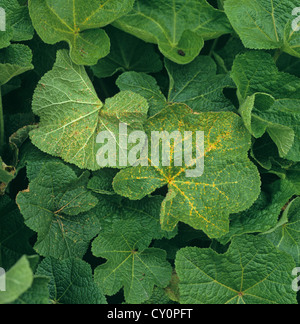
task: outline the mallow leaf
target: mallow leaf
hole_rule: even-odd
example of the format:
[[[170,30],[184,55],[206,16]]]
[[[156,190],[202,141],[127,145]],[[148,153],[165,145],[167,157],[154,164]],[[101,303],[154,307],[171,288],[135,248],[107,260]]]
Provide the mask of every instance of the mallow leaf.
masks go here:
[[[194,110],[194,112],[219,111],[234,111],[235,108],[229,99],[226,98],[223,93],[224,88],[235,88],[234,84],[228,74],[217,74],[217,67],[214,61],[209,56],[199,56],[190,64],[182,66],[173,63],[173,62],[166,60],[165,65],[169,75],[170,81],[168,99],[169,102],[173,102],[184,103]]]
[[[220,111],[234,111],[235,108],[229,99],[224,96],[223,90],[226,88],[231,88],[235,86],[228,74],[221,74],[217,75],[217,67],[213,59],[207,56],[199,56],[194,61],[189,64],[183,65],[179,65],[165,59],[165,65],[169,78],[169,85],[167,98],[163,95],[155,79],[151,76],[141,73],[131,72],[123,73],[118,79],[116,83],[121,90],[133,91],[139,94],[148,100],[149,106],[149,113],[151,117],[166,107],[168,103],[183,103],[189,106],[195,112]]]
[[[0,49],[7,47],[13,42],[26,41],[32,39],[34,34],[34,30],[29,16],[28,7],[24,5],[19,4],[18,0],[0,0],[0,8],[4,9],[5,15],[5,30],[0,29]]]
[[[180,281],[180,302],[184,304],[297,304],[296,293],[291,288],[292,279],[292,271],[295,267],[295,263],[291,256],[277,249],[271,242],[264,238],[252,236],[242,236],[234,239],[231,244],[229,249],[226,253],[221,255],[210,249],[204,249],[189,247],[180,250],[177,255],[176,260],[176,268]]]
[[[99,235],[94,241],[92,245],[92,251],[95,256],[107,259],[106,263],[96,268],[95,273],[95,280],[102,289],[105,295],[115,295],[123,286],[126,303],[141,303],[151,298],[154,286],[165,288],[171,279],[172,268],[166,260],[166,252],[162,250],[154,248],[148,248],[152,240],[152,233],[145,230],[139,221],[132,219],[130,220],[121,220],[114,223],[111,227],[101,231]]]
[[[291,255],[294,259],[298,267],[300,264],[300,198],[296,198],[288,205],[281,218],[277,225],[272,229],[263,235],[263,236],[271,241],[276,247],[285,252]]]
[[[165,159],[161,159],[156,153],[160,146],[160,140],[149,144],[149,152],[142,151],[142,157],[135,167],[123,170],[115,177],[113,185],[116,192],[132,200],[139,200],[161,187],[168,186],[168,193],[162,205],[161,216],[161,222],[163,230],[173,230],[179,221],[186,223],[195,228],[203,230],[210,237],[220,237],[229,231],[229,214],[242,211],[250,207],[256,200],[260,192],[260,179],[257,169],[250,161],[247,155],[251,145],[250,135],[244,126],[241,118],[232,112],[214,113],[214,112],[195,114],[185,105],[175,104],[168,107],[154,117],[150,118],[145,126],[150,143],[154,130],[168,132],[171,138],[167,138],[166,133],[160,134],[165,144],[170,140],[170,151],[165,151]],[[195,138],[198,131],[204,132],[204,150],[201,149],[201,139],[196,142],[190,138],[193,133]],[[184,143],[185,161],[179,161],[178,156]],[[188,151],[193,152],[196,159],[192,161],[186,158]],[[203,175],[201,167],[203,159],[205,165]],[[174,153],[176,149],[177,157],[175,161]],[[168,167],[165,162],[170,162]]]
[[[265,232],[276,226],[279,217],[283,209],[291,198],[297,193],[293,184],[286,179],[282,180],[281,179],[274,182],[263,189],[257,201],[246,211],[236,214],[230,216],[230,228],[228,233],[218,240],[223,244],[229,243],[233,237],[251,233],[260,233]]]
[[[128,132],[135,130],[143,130],[143,124],[147,118],[148,106],[146,99],[132,92],[121,92],[114,97],[106,100],[105,105],[101,102],[83,66],[74,65],[66,50],[58,51],[57,60],[52,71],[48,72],[41,80],[34,94],[32,110],[40,119],[39,128],[31,132],[31,141],[42,151],[51,155],[63,158],[66,162],[74,164],[83,169],[97,170],[101,168],[97,159],[97,152],[103,145],[95,143],[99,133],[105,131],[114,135],[114,144],[119,147],[119,123],[127,124]]]
[[[5,280],[6,286],[6,291],[0,291],[0,304],[8,304],[14,302],[18,298],[30,288],[33,282],[33,272],[31,268],[30,263],[27,257],[23,256],[7,271]],[[3,280],[1,277],[1,281]]]
[[[28,189],[18,194],[17,202],[24,217],[25,223],[28,227],[38,233],[37,241],[34,247],[39,254],[46,257],[52,256],[58,259],[64,259],[70,257],[82,257],[85,253],[88,247],[90,240],[98,234],[100,227],[97,217],[91,210],[97,205],[98,200],[86,188],[89,174],[85,172],[79,179],[71,168],[61,163],[48,162],[41,170],[37,178],[31,181]]]
[[[39,265],[37,271],[37,275],[42,275],[48,277],[50,280],[48,285],[50,293],[50,297],[51,303],[58,304],[65,304],[69,305],[74,304],[106,304],[106,300],[101,291],[94,282],[90,265],[80,259],[70,258],[63,260],[59,260],[49,257],[43,260]]]
[[[296,99],[300,99],[299,91],[300,87],[300,79],[297,77],[284,72],[279,71],[271,55],[262,51],[249,51],[245,53],[237,56],[232,67],[231,76],[237,86],[239,99],[240,99],[241,103],[248,97],[258,92],[266,93],[272,96],[276,99],[282,99],[287,98]]]
[[[54,44],[63,41],[68,42],[70,47],[70,56],[75,63],[81,65],[95,65],[98,60],[109,54],[110,48],[110,41],[105,31],[100,28],[109,24],[131,10],[134,0],[94,0],[87,2],[84,0],[29,0],[29,7],[30,15],[35,29],[44,42],[50,44]]]
[[[206,0],[137,0],[131,12],[114,22],[113,25],[147,42],[157,44],[163,55],[169,59],[179,64],[187,64],[194,60],[200,52],[204,44],[204,40],[213,39],[231,32],[231,27],[223,11],[218,10],[209,5]]]
[[[88,183],[88,184],[87,188],[98,194],[107,195],[115,195],[112,184],[114,178],[118,172],[118,170],[114,169],[104,168],[93,173],[93,176]]]
[[[140,95],[146,99],[149,105],[149,115],[153,116],[158,113],[166,107],[167,103],[167,99],[161,91],[159,87],[155,78],[145,73],[131,72],[125,72],[117,79],[116,83],[121,91],[131,91]]]
[[[123,197],[117,196],[97,195],[99,203],[96,207],[95,212],[98,216],[102,229],[110,228],[115,222],[119,222],[121,220],[126,220],[128,221],[133,219],[140,223],[143,228],[147,228],[147,231],[152,234],[153,239],[161,239],[165,237],[169,239],[173,237],[177,234],[177,229],[171,232],[162,230],[160,224],[160,215],[161,205],[164,199],[162,196],[146,197],[139,201],[131,201]]]
[[[300,42],[299,28],[296,19],[298,15],[293,13],[295,8],[299,7],[299,3],[295,0],[255,0],[251,1],[245,0],[226,0],[224,5],[225,11],[229,19],[231,24],[242,40],[245,47],[253,49],[279,49],[294,56],[300,57],[300,52],[299,48]]]
[[[240,108],[240,113],[248,130],[254,137],[259,138],[267,132],[270,137],[277,146],[280,157],[296,162],[300,162],[300,100],[294,99],[286,99],[276,100],[270,95],[261,93],[257,93],[253,95],[246,98],[246,99]]]
[[[98,204],[95,209],[95,213],[97,213],[102,229],[111,227],[113,223],[122,220],[131,220],[133,219],[140,223],[152,235],[153,239],[161,239],[165,237],[169,239],[173,237],[177,234],[177,228],[172,232],[162,231],[160,224],[160,213],[161,205],[164,199],[163,197],[158,195],[145,197],[144,199],[136,201],[132,201],[126,198],[117,195],[113,190],[113,180],[119,170],[117,171],[113,169],[103,169],[94,173],[94,175],[88,184],[88,188],[97,193]]]
[[[34,68],[32,64],[32,53],[29,47],[21,44],[14,44],[4,49],[0,50],[0,87],[7,83],[13,78],[25,72]]]
[[[34,254],[34,251],[30,245],[29,240],[33,233],[33,232],[26,227],[24,223],[23,218],[18,209],[17,205],[6,195],[0,197],[0,221],[1,225],[0,230],[0,266],[5,269],[9,269],[25,254],[29,255]]]
[[[12,304],[17,305],[48,305],[49,303],[49,290],[48,288],[49,278],[44,276],[36,275],[35,274],[31,287],[16,299]]]
[[[109,77],[120,71],[123,72],[128,71],[132,71],[148,73],[153,73],[161,71],[163,67],[162,63],[158,54],[155,50],[154,45],[146,43],[135,37],[116,28],[110,27],[105,30],[109,36],[111,43],[111,50],[109,55],[99,61],[96,65],[91,67],[95,75],[99,78],[104,78]]]

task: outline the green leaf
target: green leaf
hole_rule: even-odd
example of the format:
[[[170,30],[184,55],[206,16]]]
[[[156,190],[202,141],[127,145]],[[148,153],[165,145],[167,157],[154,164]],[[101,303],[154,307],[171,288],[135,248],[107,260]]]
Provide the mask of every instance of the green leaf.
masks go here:
[[[1,223],[0,232],[0,266],[6,269],[10,268],[25,254],[30,255],[35,253],[29,243],[29,239],[32,235],[32,233],[25,225],[22,217],[18,209],[16,204],[6,195],[1,197],[0,198],[0,225]]]
[[[28,7],[26,6],[20,6],[17,0],[0,0],[0,8],[3,8],[5,11],[6,24],[5,25],[5,31],[0,31],[0,49],[4,48],[9,46],[12,41],[16,42],[29,40],[33,38],[34,30],[29,16]]]
[[[138,304],[150,299],[155,285],[163,288],[167,286],[171,278],[172,268],[166,260],[166,254],[163,250],[152,248],[148,248],[152,239],[152,235],[148,231],[144,232],[144,227],[137,221],[133,219],[131,220],[122,220],[114,223],[112,227],[101,232],[98,237],[94,240],[92,247],[92,251],[95,256],[107,259],[106,263],[96,268],[95,273],[95,281],[103,290],[106,295],[114,295],[124,286],[125,302]]]
[[[174,302],[170,300],[165,291],[163,288],[154,287],[154,289],[151,298],[142,304],[155,305],[159,305],[164,304],[162,305],[171,304],[175,304]]]
[[[234,62],[232,69],[231,76],[235,83],[238,89],[238,94],[241,104],[247,97],[259,92],[266,93],[272,96],[276,99],[283,99],[287,98],[296,99],[300,99],[299,91],[300,87],[300,79],[295,76],[283,72],[279,72],[273,59],[270,54],[260,51],[250,51],[248,52],[237,56]]]
[[[65,50],[58,52],[57,59],[54,68],[42,78],[35,92],[33,100],[33,112],[40,117],[39,128],[31,132],[31,141],[42,151],[55,156],[63,158],[66,162],[74,164],[83,169],[97,170],[101,168],[97,161],[96,155],[102,144],[96,144],[96,136],[103,131],[108,131],[116,136],[116,145],[119,145],[119,126],[120,122],[128,124],[128,132],[135,130],[143,130],[143,125],[147,117],[148,105],[144,98],[132,92],[121,92],[113,98],[108,99],[104,105],[100,100],[84,68],[73,63]]]
[[[116,83],[121,91],[131,91],[138,94],[147,99],[149,106],[149,115],[153,116],[158,113],[166,107],[167,101],[165,97],[162,93],[155,79],[151,76],[144,73],[130,72],[125,72],[117,79]]]
[[[176,268],[180,281],[180,302],[186,304],[296,304],[296,293],[291,289],[291,285],[293,278],[291,274],[295,266],[294,260],[290,256],[274,247],[274,245],[264,238],[251,236],[244,236],[234,239],[228,251],[224,254],[220,255],[210,249],[203,249],[188,247],[183,249],[178,252],[176,262]]]
[[[31,269],[30,264],[27,257],[23,256],[6,274],[6,291],[0,291],[0,304],[6,304],[14,302],[18,298],[25,292],[30,288],[33,282],[33,273]]]
[[[106,300],[101,291],[93,281],[92,272],[90,265],[79,259],[72,258],[64,260],[57,260],[50,257],[43,260],[39,266],[37,272],[38,275],[46,276],[50,278],[49,286],[51,302],[55,304],[106,304]]]
[[[165,237],[169,239],[173,237],[177,234],[177,229],[171,232],[168,232],[161,229],[160,222],[160,215],[161,205],[163,201],[163,197],[159,196],[147,197],[139,201],[131,201],[122,197],[118,196],[97,195],[99,202],[95,210],[96,214],[100,216],[99,219],[102,229],[110,228],[116,222],[123,220],[135,220],[140,223],[143,228],[147,228],[147,231],[152,234],[153,239],[161,239]]]
[[[171,133],[179,130],[182,135],[187,131],[204,131],[205,135],[204,143],[205,147],[204,151],[205,169],[203,175],[187,178],[186,171],[191,170],[191,166],[186,164],[182,167],[174,167],[174,156],[170,157],[171,167],[162,166],[162,161],[159,161],[159,166],[154,166],[149,156],[151,166],[139,166],[121,171],[114,179],[114,188],[117,193],[133,200],[139,200],[167,184],[169,192],[162,205],[161,216],[161,222],[163,230],[173,230],[179,221],[186,223],[195,228],[203,230],[210,237],[220,237],[229,231],[229,214],[242,211],[250,207],[258,197],[260,190],[260,179],[256,168],[249,160],[247,154],[251,146],[250,136],[244,127],[241,118],[235,114],[229,112],[192,114],[188,106],[174,104],[148,120],[146,128],[149,139],[152,130],[162,130]],[[174,137],[182,144],[183,137]],[[173,142],[171,152],[175,150]],[[149,152],[153,151],[150,144]]]
[[[251,208],[239,214],[231,215],[230,230],[227,234],[218,240],[223,244],[229,243],[233,237],[251,233],[261,233],[269,230],[275,226],[284,207],[293,196],[297,193],[292,183],[287,180],[277,180],[266,188],[262,192],[259,198]]]
[[[25,72],[33,69],[32,60],[32,54],[31,50],[27,46],[20,44],[14,44],[4,49],[0,50],[0,87],[7,83],[13,78]]]
[[[132,11],[128,14],[113,23],[115,26],[147,42],[157,44],[160,50],[164,56],[178,64],[187,64],[194,60],[200,52],[204,44],[204,40],[213,39],[225,34],[230,33],[231,29],[224,12],[214,8],[204,0],[142,0],[137,0]]]
[[[22,146],[20,150],[20,155],[19,168],[23,168],[26,167],[26,171],[27,177],[30,181],[34,180],[39,174],[44,165],[49,162],[63,162],[59,158],[51,156],[41,151],[29,141],[26,141]],[[73,165],[69,166],[73,168],[73,171],[79,176],[83,171]]]
[[[0,158],[0,195],[2,195],[4,194],[9,183],[14,179],[16,171],[14,167],[10,166],[7,166],[3,161],[1,157]]]
[[[143,73],[130,72],[124,73],[119,77],[116,83],[121,90],[132,91],[139,94],[148,100],[149,106],[149,114],[152,116],[159,112],[169,104],[174,103],[184,103],[194,110],[194,112],[221,111],[235,111],[233,104],[224,96],[223,91],[226,88],[231,88],[235,86],[228,74],[224,74],[216,75],[217,67],[214,61],[209,56],[198,56],[192,63],[185,65],[179,65],[165,59],[165,64],[169,77],[169,86],[167,98],[163,95],[154,78]]]
[[[96,195],[98,203],[95,209],[95,212],[98,216],[102,229],[110,229],[115,222],[135,220],[140,223],[143,228],[147,228],[148,233],[155,239],[170,238],[174,237],[177,233],[176,229],[172,232],[167,232],[162,230],[160,224],[160,215],[161,205],[164,199],[162,196],[149,196],[139,201],[133,201],[117,195],[113,190],[113,180],[118,171],[111,169],[102,169],[102,170],[95,172],[88,184],[88,188],[98,194]]]
[[[99,170],[93,173],[93,177],[90,180],[87,187],[89,189],[96,193],[106,195],[115,195],[112,184],[114,178],[118,172],[118,170],[112,169],[105,169],[107,168]]]
[[[220,70],[224,73],[225,72],[231,71],[233,63],[235,59],[238,54],[241,54],[247,51],[243,45],[239,38],[232,36],[225,45],[225,46],[220,49],[218,49],[213,52],[213,56],[216,61],[218,65]]]
[[[33,282],[31,287],[24,293],[13,302],[13,304],[22,305],[45,305],[49,304],[49,291],[48,287],[49,279],[48,277],[40,276],[34,276]]]
[[[293,257],[298,267],[300,264],[300,198],[297,198],[291,202],[286,209],[277,225],[263,236],[268,239],[279,249],[285,252]]]
[[[297,16],[293,15],[293,10],[299,6],[299,3],[295,0],[256,0],[252,1],[242,0],[226,0],[224,7],[231,24],[240,37],[246,47],[253,49],[279,49],[294,56],[300,57],[299,44],[300,46],[300,34],[295,30],[293,30],[293,20],[297,18]]]
[[[41,151],[28,140],[21,146],[20,153],[20,160],[18,166],[19,169],[26,167],[26,171],[27,177],[30,181],[34,180],[39,174],[44,165],[49,162],[56,162],[61,163],[62,161],[60,158],[54,157],[47,154]],[[76,165],[67,164],[76,174],[78,176],[82,175],[82,170],[75,166]]]
[[[150,73],[158,72],[162,70],[162,63],[158,54],[156,53],[153,45],[142,42],[141,40],[119,30],[111,27],[106,30],[111,41],[111,51],[109,55],[99,61],[92,69],[95,75],[99,78],[104,78],[109,77],[119,72],[132,71]]]
[[[186,103],[195,112],[220,111],[234,111],[235,108],[229,99],[226,98],[223,93],[224,88],[234,88],[234,85],[228,74],[227,76],[222,74],[216,75],[217,69],[215,62],[208,56],[200,56],[188,65],[180,66],[169,61],[166,61],[165,65],[169,75],[170,81],[168,100],[170,102]]]
[[[49,162],[41,170],[39,176],[31,182],[28,189],[18,194],[17,202],[25,220],[25,224],[30,228],[38,233],[38,239],[34,247],[37,252],[43,256],[52,256],[58,259],[63,259],[74,256],[82,257],[85,253],[88,247],[90,240],[97,235],[100,229],[99,223],[97,218],[91,210],[96,206],[98,201],[86,188],[89,174],[85,172],[79,179],[71,168],[61,163]]]
[[[257,138],[261,137],[266,131],[277,146],[280,157],[296,162],[300,161],[300,100],[288,99],[276,100],[271,96],[264,94],[256,94],[247,98],[242,106],[241,105],[240,111],[246,126],[251,134]]]
[[[95,65],[98,60],[109,54],[110,48],[110,41],[104,30],[99,28],[108,25],[131,10],[133,5],[134,0],[103,0],[99,1],[95,0],[87,2],[83,0],[29,0],[29,7],[30,15],[34,26],[37,32],[44,42],[49,44],[53,44],[64,41],[68,42],[70,47],[70,55],[73,61],[79,65]]]
[[[154,241],[153,247],[160,248],[166,250],[167,254],[167,259],[173,262],[177,253],[179,249],[188,246],[204,246],[209,247],[212,241],[205,235],[203,231],[199,230],[196,230],[189,226],[183,223],[179,223],[178,228],[178,233],[175,237],[171,238],[165,238],[158,240]]]

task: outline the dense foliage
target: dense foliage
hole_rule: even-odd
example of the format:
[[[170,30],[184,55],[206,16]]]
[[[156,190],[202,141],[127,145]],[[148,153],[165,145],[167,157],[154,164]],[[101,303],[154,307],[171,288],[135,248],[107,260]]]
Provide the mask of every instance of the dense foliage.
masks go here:
[[[1,15],[5,12],[5,30],[0,30],[0,267],[6,271],[6,292],[0,292],[0,303],[35,304],[193,303],[198,304],[297,304],[297,269],[300,265],[300,114],[300,30],[296,0],[19,0],[0,0]],[[124,166],[121,152],[115,152],[116,165],[100,166],[97,155],[101,146],[97,134],[106,131],[113,135],[117,147],[122,147],[120,123],[126,124],[129,132],[140,132],[150,136],[154,130],[178,133],[204,131],[205,168],[202,176],[186,177],[191,165],[178,166],[172,158],[170,164]],[[147,146],[143,143],[130,142],[125,150]]]

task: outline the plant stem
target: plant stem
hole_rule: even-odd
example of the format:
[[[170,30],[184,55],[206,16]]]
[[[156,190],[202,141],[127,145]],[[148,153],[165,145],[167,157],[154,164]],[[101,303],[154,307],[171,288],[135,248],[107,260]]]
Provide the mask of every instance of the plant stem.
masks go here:
[[[3,109],[2,100],[1,85],[0,88],[0,149],[5,143],[5,139],[4,135],[5,137],[4,130],[4,120]]]
[[[213,43],[209,53],[209,55],[211,58],[217,45],[219,39],[217,38],[216,38]]]

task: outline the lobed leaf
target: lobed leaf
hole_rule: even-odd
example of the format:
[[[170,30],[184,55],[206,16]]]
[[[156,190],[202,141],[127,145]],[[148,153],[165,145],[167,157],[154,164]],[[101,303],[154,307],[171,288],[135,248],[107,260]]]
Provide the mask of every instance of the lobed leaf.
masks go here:
[[[292,277],[291,272],[295,265],[294,261],[290,256],[274,247],[274,245],[264,238],[259,238],[252,236],[243,236],[233,240],[228,251],[221,256],[211,249],[203,249],[188,247],[183,249],[178,252],[176,260],[176,270],[180,279],[180,303],[205,304],[296,304],[296,294],[291,288]]]
[[[11,267],[9,271],[6,274],[6,291],[0,291],[0,304],[8,304],[13,302],[16,300],[30,288],[33,282],[33,273],[28,259],[25,255],[18,260],[15,265]]]
[[[86,188],[88,180],[88,174],[84,173],[79,179],[71,168],[61,163],[49,162],[42,168],[38,177],[30,182],[29,189],[19,193],[17,199],[18,204],[27,226],[38,233],[38,238],[34,248],[42,256],[52,256],[58,259],[63,259],[74,256],[81,257],[85,254],[91,239],[97,235],[100,229],[99,223],[97,218],[91,210],[97,205],[97,200]]]
[[[63,50],[58,52],[57,59],[53,69],[42,78],[34,94],[32,110],[40,119],[39,128],[31,132],[31,141],[42,151],[55,156],[63,158],[66,162],[74,164],[83,169],[97,170],[101,168],[97,161],[97,153],[102,145],[96,143],[97,135],[103,131],[108,131],[116,137],[116,145],[119,145],[119,123],[127,123],[129,132],[135,130],[143,130],[143,124],[147,117],[148,105],[145,99],[138,95],[130,92],[122,92],[109,99],[103,104],[98,97],[92,83],[88,77],[84,67],[76,65],[72,62],[67,52]]]
[[[98,285],[103,288],[104,293],[108,295],[115,295],[123,286],[126,303],[141,303],[147,300],[151,297],[153,291],[154,285],[163,288],[167,286],[171,278],[172,268],[166,260],[166,253],[162,250],[148,247],[152,239],[152,233],[145,232],[143,226],[137,221],[133,219],[131,220],[121,220],[114,223],[112,227],[100,232],[99,236],[94,240],[92,247],[92,251],[95,256],[107,259],[106,263],[96,268],[95,273],[95,280]]]
[[[23,5],[19,4],[18,0],[0,0],[0,8],[4,9],[5,13],[5,31],[0,30],[0,49],[7,47],[13,42],[17,42],[31,40],[34,35],[34,30],[29,16],[28,7]]]
[[[242,211],[250,207],[258,197],[260,190],[260,180],[256,167],[248,160],[247,153],[250,148],[250,137],[243,125],[240,117],[233,113],[210,113],[192,114],[188,106],[174,104],[148,120],[146,127],[149,139],[153,130],[163,130],[171,133],[179,129],[182,135],[185,131],[205,131],[205,170],[202,176],[187,178],[186,171],[192,167],[186,164],[181,167],[174,167],[174,158],[170,157],[172,167],[163,167],[161,160],[159,166],[152,166],[152,160],[148,155],[150,166],[138,166],[121,171],[114,179],[114,188],[117,193],[133,200],[138,200],[153,192],[157,189],[167,185],[169,192],[162,205],[161,216],[161,222],[163,230],[172,230],[180,220],[197,229],[201,229],[211,237],[220,237],[229,231],[229,214]],[[174,152],[174,147],[170,150]]]
[[[32,60],[32,54],[31,50],[27,46],[20,44],[14,44],[4,49],[0,50],[0,86],[2,86],[9,82],[13,78],[25,72],[33,69]]]
[[[298,25],[292,22],[297,18],[293,13],[295,8],[297,8],[299,4],[294,0],[287,0],[283,1],[279,0],[256,0],[252,1],[242,0],[226,0],[224,7],[231,24],[240,37],[246,47],[253,49],[280,49],[285,52],[297,57],[300,57],[299,45],[300,43],[300,37],[297,29]]]
[[[96,65],[91,67],[95,75],[99,78],[104,78],[109,77],[119,72],[132,71],[148,73],[152,73],[161,71],[163,66],[159,56],[156,52],[153,45],[145,43],[137,38],[134,37],[117,29],[111,27],[106,29],[111,42],[111,50],[109,55],[99,61]]]
[[[123,17],[115,21],[113,25],[147,42],[157,44],[163,55],[174,62],[180,64],[186,64],[191,62],[197,57],[204,45],[204,40],[216,38],[220,36],[231,32],[231,28],[224,13],[208,4],[206,0],[142,0],[136,0],[133,10]]]
[[[49,279],[48,288],[50,292],[50,299],[52,304],[65,304],[69,305],[73,304],[106,304],[106,300],[100,289],[96,285],[93,280],[91,266],[80,259],[72,258],[62,260],[58,260],[50,257],[43,260],[39,265],[36,274],[48,277]]]
[[[104,30],[100,28],[110,24],[112,22],[128,12],[132,8],[134,0],[94,0],[87,2],[83,0],[29,0],[29,7],[30,15],[34,26],[37,32],[44,42],[52,45],[61,41],[65,41],[69,43],[70,49],[70,55],[75,64],[82,65],[95,65],[98,60],[109,54],[110,48],[110,42],[109,38]]]

